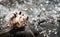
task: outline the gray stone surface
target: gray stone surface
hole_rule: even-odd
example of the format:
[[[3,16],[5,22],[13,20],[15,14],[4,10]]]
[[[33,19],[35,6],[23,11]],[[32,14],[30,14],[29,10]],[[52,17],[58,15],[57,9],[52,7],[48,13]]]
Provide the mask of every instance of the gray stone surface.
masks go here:
[[[28,27],[25,29],[28,30],[31,29],[33,31],[33,33],[35,33],[34,30],[40,33],[38,33],[37,37],[60,37],[60,24],[59,23],[60,23],[60,0],[2,0],[0,1],[0,24],[1,26],[4,26],[4,24],[6,20],[6,17],[7,17],[7,20],[9,20],[10,17],[11,17],[13,12],[19,12],[19,11],[22,11],[26,15],[29,16]],[[8,29],[6,30],[3,29],[3,27],[1,27],[1,29],[0,32],[2,35],[3,33],[1,33],[1,32],[4,32],[5,33],[5,31],[8,32],[11,28]],[[40,36],[41,34],[42,36]],[[3,20],[3,19],[5,19]],[[8,17],[9,16],[9,17]],[[1,31],[2,30],[2,31]],[[8,30],[8,31],[7,30]],[[36,34],[37,34],[37,33]]]

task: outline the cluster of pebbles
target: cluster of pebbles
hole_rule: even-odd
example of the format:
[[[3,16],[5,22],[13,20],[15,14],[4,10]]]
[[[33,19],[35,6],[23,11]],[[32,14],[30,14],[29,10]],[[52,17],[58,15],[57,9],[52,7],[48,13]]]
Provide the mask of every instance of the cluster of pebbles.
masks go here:
[[[3,19],[5,18],[1,18],[1,17],[5,17],[8,13],[8,15],[13,11],[24,11],[25,14],[29,16],[29,23],[28,23],[31,29],[34,30],[38,31],[39,32],[37,37],[40,37],[41,34],[43,37],[60,37],[59,34],[60,36],[60,24],[59,26],[60,22],[59,24],[60,20],[60,0],[3,0],[1,1],[0,2],[0,10],[1,16],[0,17],[1,19],[0,19],[0,23],[1,25],[3,20],[1,20]],[[2,7],[2,8],[1,9],[1,7]],[[10,14],[10,16],[11,16],[11,15]]]

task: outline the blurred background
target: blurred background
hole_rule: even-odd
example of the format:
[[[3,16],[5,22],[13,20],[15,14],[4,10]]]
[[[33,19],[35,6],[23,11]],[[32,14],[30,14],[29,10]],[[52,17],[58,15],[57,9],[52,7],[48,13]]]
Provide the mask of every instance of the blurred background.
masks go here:
[[[22,11],[22,13],[23,13],[29,17],[28,23],[29,27],[28,26],[26,27],[26,31],[28,30],[31,29],[31,31],[33,32],[35,37],[60,37],[60,0],[0,0],[0,37],[5,37],[6,36],[6,37],[9,37],[9,34],[8,31],[10,31],[11,30],[11,28],[6,28],[6,29],[3,29],[3,27],[5,23],[5,21],[9,21],[9,19],[12,16],[12,13],[14,13],[14,12]],[[17,33],[17,37],[18,37],[18,35],[21,35],[20,37],[22,36],[22,37],[25,37],[25,36],[23,36],[23,35],[26,35],[26,37],[32,37],[32,35],[29,32],[26,32],[26,34],[24,34],[25,32],[23,32],[21,33],[21,32],[19,32]],[[28,33],[28,36],[27,36]],[[8,35],[7,34],[8,34]],[[22,34],[23,34],[23,35]],[[31,35],[31,36],[30,36]]]

